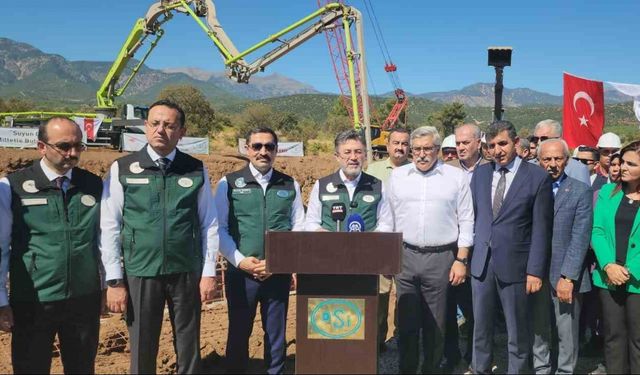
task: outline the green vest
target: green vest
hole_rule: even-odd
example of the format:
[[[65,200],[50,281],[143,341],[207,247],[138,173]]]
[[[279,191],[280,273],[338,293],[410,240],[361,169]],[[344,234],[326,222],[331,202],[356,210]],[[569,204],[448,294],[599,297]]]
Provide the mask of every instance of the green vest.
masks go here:
[[[35,161],[32,165],[8,176],[11,189],[13,221],[11,239],[10,274],[10,297],[12,302],[52,302],[86,295],[100,290],[98,267],[99,257],[98,246],[99,220],[100,210],[99,205],[102,192],[102,181],[98,176],[79,168],[74,168],[68,190],[65,194],[50,181],[43,172],[39,161]]]
[[[129,276],[148,277],[189,272],[200,272],[203,263],[202,252],[200,222],[198,214],[198,193],[205,182],[202,162],[178,150],[164,176],[144,147],[139,151],[117,160],[119,171],[119,180],[123,188],[124,196],[122,238],[123,256],[125,271]]]
[[[229,213],[228,218],[229,232],[236,244],[239,251],[245,256],[251,256],[261,259],[265,259],[264,246],[264,236],[266,231],[290,231],[292,227],[291,219],[296,192],[293,178],[274,169],[265,193],[253,176],[248,166],[225,177],[228,184],[227,196],[229,203]]]
[[[321,218],[322,218],[321,226],[330,231],[336,231],[336,222],[332,219],[331,212],[331,208],[334,203],[343,203],[347,209],[345,220],[345,224],[350,215],[357,213],[362,217],[365,224],[365,231],[373,231],[377,225],[377,211],[382,195],[382,182],[378,179],[370,175],[363,172],[354,192],[353,200],[350,200],[347,188],[343,183],[338,171],[319,180],[319,200],[322,206]],[[340,230],[344,231],[344,227]]]

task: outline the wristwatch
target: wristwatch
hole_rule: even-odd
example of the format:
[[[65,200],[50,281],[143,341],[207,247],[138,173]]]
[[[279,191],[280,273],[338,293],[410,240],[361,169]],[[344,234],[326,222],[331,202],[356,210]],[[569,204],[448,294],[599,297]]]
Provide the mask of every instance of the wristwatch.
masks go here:
[[[123,279],[114,279],[110,280],[107,280],[106,282],[108,287],[119,287],[124,285],[124,283]]]
[[[456,257],[455,260],[456,261],[461,262],[463,265],[468,266],[469,260],[468,262],[468,258],[460,258]]]
[[[565,281],[569,283],[573,284],[573,280],[569,278],[565,277],[567,276],[562,275],[561,278]]]

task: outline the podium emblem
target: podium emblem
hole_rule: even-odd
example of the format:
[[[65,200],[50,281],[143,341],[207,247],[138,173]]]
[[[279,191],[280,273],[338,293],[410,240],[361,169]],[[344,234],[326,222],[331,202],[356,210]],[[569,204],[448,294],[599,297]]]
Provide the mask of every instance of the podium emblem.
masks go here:
[[[310,339],[338,339],[361,340],[365,340],[365,324],[364,320],[365,304],[364,299],[309,298],[308,303],[308,326],[307,337]]]

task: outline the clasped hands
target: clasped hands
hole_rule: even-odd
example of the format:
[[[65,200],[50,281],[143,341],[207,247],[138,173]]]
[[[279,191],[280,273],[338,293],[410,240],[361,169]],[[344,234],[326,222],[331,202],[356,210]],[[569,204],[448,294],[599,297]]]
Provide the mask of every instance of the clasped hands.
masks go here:
[[[239,269],[250,274],[256,279],[260,281],[264,281],[272,275],[266,272],[266,260],[259,260],[254,257],[245,257],[238,265]]]

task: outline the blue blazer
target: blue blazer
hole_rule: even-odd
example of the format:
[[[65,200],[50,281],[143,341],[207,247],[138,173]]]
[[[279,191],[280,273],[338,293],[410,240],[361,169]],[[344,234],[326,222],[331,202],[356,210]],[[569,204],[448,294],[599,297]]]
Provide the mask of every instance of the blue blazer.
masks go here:
[[[574,281],[574,292],[584,293],[591,290],[591,284],[585,260],[586,254],[590,244],[593,218],[593,192],[589,186],[571,177],[567,177],[560,186],[555,197],[551,260],[549,278],[551,286],[555,288],[562,274]]]
[[[524,282],[527,274],[544,278],[548,274],[553,215],[552,178],[540,167],[523,161],[520,165],[505,197],[502,207],[495,220],[493,219],[491,189],[495,162],[479,166],[472,176],[471,185],[475,215],[475,231],[474,248],[471,261],[471,274],[479,279],[485,272],[490,253],[493,262],[495,274],[500,281],[507,283]]]

